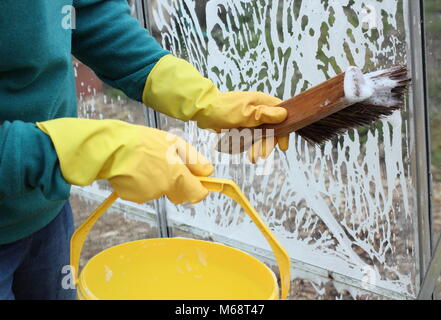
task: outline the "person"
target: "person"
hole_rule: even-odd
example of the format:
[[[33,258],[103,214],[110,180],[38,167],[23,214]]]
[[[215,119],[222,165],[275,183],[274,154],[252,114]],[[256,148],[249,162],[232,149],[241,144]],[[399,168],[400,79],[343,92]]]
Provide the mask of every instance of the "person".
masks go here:
[[[85,186],[98,179],[107,179],[120,198],[140,203],[165,196],[175,203],[190,202],[195,203],[204,199],[208,193],[195,176],[210,176],[213,172],[213,165],[184,140],[160,130],[110,119],[102,120],[78,119],[77,114],[74,73],[72,55],[93,69],[97,76],[106,83],[125,92],[128,96],[160,112],[184,121],[196,121],[199,127],[214,130],[256,126],[265,123],[280,123],[287,117],[285,109],[276,106],[281,100],[261,92],[220,92],[212,82],[203,76],[189,63],[174,56],[162,47],[130,14],[130,9],[126,0],[23,0],[1,0],[0,5],[0,185],[0,299],[75,299],[75,290],[62,288],[63,267],[69,264],[69,241],[73,230],[72,213],[68,200],[71,185]],[[75,30],[63,27],[63,8],[71,4],[75,9]],[[278,138],[279,147],[285,151],[288,146],[288,137]],[[254,159],[267,156],[272,150],[268,149],[252,155]]]

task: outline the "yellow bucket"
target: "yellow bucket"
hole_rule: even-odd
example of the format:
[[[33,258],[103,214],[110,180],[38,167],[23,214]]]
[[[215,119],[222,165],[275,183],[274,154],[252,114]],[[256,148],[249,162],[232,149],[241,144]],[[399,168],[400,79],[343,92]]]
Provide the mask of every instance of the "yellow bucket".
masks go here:
[[[217,243],[192,239],[176,238],[159,238],[142,240],[121,244],[102,251],[87,262],[78,279],[74,276],[79,299],[86,300],[130,299],[135,300],[149,299],[160,300],[271,300],[279,298],[279,287],[274,273],[263,263],[243,251]],[[281,298],[286,299],[290,284],[290,260],[286,252],[257,214],[234,182],[228,180],[209,178],[200,178],[201,182],[212,192],[222,192],[238,202],[249,215],[268,241],[273,250],[279,266],[281,281]],[[71,264],[74,271],[78,270],[79,260],[84,242],[90,230],[98,219],[117,198],[116,194],[112,194],[75,232],[71,241]]]

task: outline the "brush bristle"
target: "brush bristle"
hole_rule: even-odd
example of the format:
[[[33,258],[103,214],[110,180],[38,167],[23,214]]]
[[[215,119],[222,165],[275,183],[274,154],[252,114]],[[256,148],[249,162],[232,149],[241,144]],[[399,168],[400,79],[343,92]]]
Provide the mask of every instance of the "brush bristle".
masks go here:
[[[391,90],[393,97],[399,102],[394,106],[385,106],[372,104],[367,101],[357,103],[325,118],[308,126],[296,131],[296,133],[312,144],[321,144],[347,132],[349,130],[371,125],[375,122],[391,115],[396,111],[401,109],[404,104],[404,99],[408,89],[411,80],[408,76],[408,71],[406,67],[395,67],[375,74],[371,79],[388,78],[397,82],[397,86]]]

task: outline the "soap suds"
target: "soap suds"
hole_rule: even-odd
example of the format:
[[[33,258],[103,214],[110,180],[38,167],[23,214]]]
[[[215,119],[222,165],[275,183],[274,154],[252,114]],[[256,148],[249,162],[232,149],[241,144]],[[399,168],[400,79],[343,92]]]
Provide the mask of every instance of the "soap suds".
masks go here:
[[[391,91],[399,85],[399,82],[388,77],[387,74],[387,70],[380,70],[363,75],[357,67],[349,67],[346,72],[344,84],[345,97],[348,102],[355,103],[363,101],[367,102],[368,104],[380,106],[391,107],[399,105],[402,102],[397,98],[396,94]]]
[[[390,78],[387,76],[379,76],[384,73],[388,70],[381,70],[374,72],[370,73],[365,76],[371,82],[375,92],[368,100],[370,104],[389,107],[397,106],[402,102],[397,97],[392,91],[395,87],[399,86],[399,82]]]
[[[373,95],[374,89],[372,84],[363,74],[357,67],[349,67],[346,72],[344,82],[344,88],[345,96],[346,100],[352,103],[360,102],[369,98]]]

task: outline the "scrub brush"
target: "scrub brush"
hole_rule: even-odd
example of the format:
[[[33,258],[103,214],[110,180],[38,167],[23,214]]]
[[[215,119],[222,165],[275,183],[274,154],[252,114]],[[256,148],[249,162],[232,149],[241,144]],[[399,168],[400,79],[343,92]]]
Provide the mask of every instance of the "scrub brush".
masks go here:
[[[398,66],[366,74],[364,74],[356,67],[351,67],[346,71],[278,105],[287,109],[288,118],[280,124],[267,124],[252,128],[243,128],[230,130],[223,135],[218,143],[217,151],[234,154],[247,150],[252,144],[261,139],[277,136],[286,136],[294,131],[310,143],[319,145],[347,132],[348,130],[370,125],[400,109],[404,103],[404,98],[411,81],[406,67]]]

